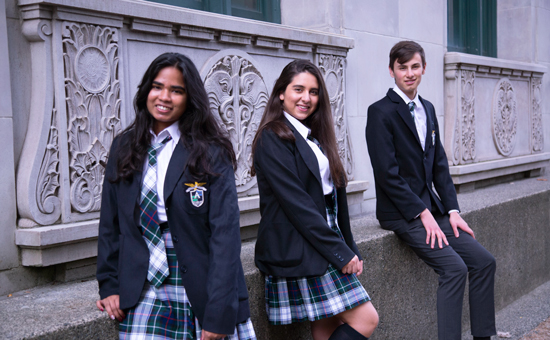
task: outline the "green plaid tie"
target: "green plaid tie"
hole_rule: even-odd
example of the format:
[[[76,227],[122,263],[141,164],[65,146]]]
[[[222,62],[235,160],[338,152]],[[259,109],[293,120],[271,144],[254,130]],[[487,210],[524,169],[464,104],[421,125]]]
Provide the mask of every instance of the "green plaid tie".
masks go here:
[[[143,236],[150,252],[148,273],[147,278],[154,286],[158,288],[169,274],[169,271],[165,245],[159,225],[157,206],[158,195],[156,190],[157,176],[157,151],[163,147],[172,137],[168,136],[160,143],[151,145],[148,150],[148,165],[145,173],[141,192],[140,211],[140,220]]]
[[[415,116],[414,112],[415,106],[416,106],[414,101],[410,101],[408,104],[408,107],[411,114],[414,120]]]

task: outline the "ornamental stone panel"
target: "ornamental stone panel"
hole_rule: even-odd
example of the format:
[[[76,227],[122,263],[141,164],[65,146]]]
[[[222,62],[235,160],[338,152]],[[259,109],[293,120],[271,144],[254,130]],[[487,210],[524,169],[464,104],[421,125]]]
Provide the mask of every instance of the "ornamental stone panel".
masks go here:
[[[543,150],[543,129],[541,108],[542,98],[541,79],[547,68],[539,65],[452,52],[445,55],[445,146],[449,159],[450,171],[455,185],[462,190],[470,190],[483,181],[498,181],[501,177],[521,173],[528,176],[540,173],[540,169],[550,165],[550,152]]]
[[[327,82],[340,155],[351,180],[353,173],[353,163],[345,109],[345,72],[347,51],[354,46],[353,39],[333,34],[300,29],[141,1],[111,0],[108,13],[103,2],[92,1],[75,3],[70,0],[20,0],[19,5],[22,21],[22,31],[30,46],[32,96],[27,130],[17,174],[17,195],[18,217],[16,239],[24,266],[46,266],[88,259],[97,254],[97,229],[105,167],[113,138],[134,120],[133,98],[138,84],[151,61],[163,52],[178,52],[189,56],[200,71],[208,93],[210,108],[231,139],[237,158],[235,181],[239,195],[241,234],[243,238],[255,237],[255,227],[260,220],[256,180],[249,172],[252,161],[251,146],[273,84],[284,66],[294,59],[309,59],[320,67]],[[351,181],[348,187],[350,211],[360,211],[364,192],[368,187],[367,181]]]

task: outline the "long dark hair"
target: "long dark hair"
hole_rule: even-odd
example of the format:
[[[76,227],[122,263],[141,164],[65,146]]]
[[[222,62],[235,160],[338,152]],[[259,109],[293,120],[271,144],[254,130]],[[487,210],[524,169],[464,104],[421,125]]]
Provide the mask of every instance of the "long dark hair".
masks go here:
[[[319,70],[314,64],[307,60],[294,60],[283,69],[280,76],[275,83],[273,90],[269,99],[252,146],[252,151],[254,154],[260,136],[264,129],[269,129],[276,133],[279,138],[295,142],[295,136],[285,122],[283,110],[283,104],[279,97],[281,93],[284,93],[287,87],[292,81],[296,75],[305,72],[309,73],[314,76],[317,80],[319,88],[319,98],[316,110],[307,118],[302,122],[311,129],[311,135],[319,141],[325,155],[329,161],[330,171],[333,182],[336,187],[345,187],[347,184],[347,178],[346,173],[339,157],[337,144],[335,135],[329,98],[323,78]],[[252,174],[255,175],[255,170],[252,165]]]
[[[162,69],[169,67],[174,67],[182,73],[187,94],[186,110],[178,120],[178,127],[181,133],[181,141],[189,151],[188,161],[186,165],[193,176],[199,178],[208,175],[216,175],[211,170],[208,154],[209,144],[215,144],[220,146],[224,153],[231,161],[234,168],[236,163],[234,150],[230,141],[222,131],[210,110],[207,94],[197,69],[189,58],[179,53],[164,53],[156,58],[149,66],[138,86],[138,90],[134,98],[134,108],[136,115],[134,122],[120,134],[127,134],[128,138],[121,138],[121,144],[118,148],[120,156],[117,165],[117,181],[121,179],[128,180],[133,176],[134,171],[142,169],[152,136],[150,132],[153,128],[154,119],[147,109],[147,100],[154,80]]]

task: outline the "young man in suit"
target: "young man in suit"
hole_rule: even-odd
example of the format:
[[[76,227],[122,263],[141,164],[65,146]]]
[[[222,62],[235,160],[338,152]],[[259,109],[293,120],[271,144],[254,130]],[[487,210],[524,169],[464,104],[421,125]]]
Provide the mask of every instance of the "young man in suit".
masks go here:
[[[413,249],[415,253],[439,275],[439,285],[437,293],[438,339],[461,339],[461,322],[463,295],[467,277],[469,280],[469,295],[471,328],[474,339],[488,339],[495,334],[494,295],[494,275],[496,266],[494,257],[475,240],[474,233],[460,215],[456,192],[449,171],[447,158],[440,140],[439,129],[433,104],[418,95],[417,88],[426,69],[425,52],[418,43],[411,41],[401,41],[394,46],[390,53],[389,73],[395,80],[395,87],[387,92],[386,96],[369,107],[366,134],[368,149],[374,173],[377,201],[376,213],[382,228],[393,231]]]

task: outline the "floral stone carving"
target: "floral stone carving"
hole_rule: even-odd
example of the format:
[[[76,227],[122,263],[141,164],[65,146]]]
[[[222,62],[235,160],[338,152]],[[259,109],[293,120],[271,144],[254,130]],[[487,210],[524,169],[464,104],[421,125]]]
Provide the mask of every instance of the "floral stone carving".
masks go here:
[[[461,125],[462,135],[461,133],[462,143],[462,161],[473,161],[476,156],[475,141],[476,143],[475,134],[475,115],[474,106],[475,102],[474,89],[475,73],[472,71],[462,71],[462,79],[461,118],[462,120]]]
[[[494,141],[499,153],[505,156],[509,156],[512,152],[516,144],[517,124],[518,117],[516,107],[516,95],[513,87],[509,79],[503,78],[497,83],[494,94],[493,101],[492,124]]]
[[[67,127],[69,154],[70,200],[72,209],[79,213],[98,211],[100,207],[100,198],[104,173],[104,165],[108,156],[108,150],[114,137],[120,130],[120,92],[118,74],[118,55],[117,30],[107,27],[69,23],[65,23],[63,33],[63,51],[65,75],[65,85],[67,112]]]
[[[541,102],[542,104],[541,83],[541,78],[533,78],[532,83],[532,92],[531,96],[532,100],[532,116],[531,120],[532,126],[532,151],[539,152],[543,150],[544,142],[543,132],[542,113]]]
[[[248,58],[237,55],[226,55],[213,64],[208,72],[204,81],[206,90],[208,94],[211,111],[229,135],[234,148],[237,160],[237,168],[235,174],[237,189],[240,193],[250,188],[257,182],[251,175],[250,170],[252,164],[252,143],[257,130],[268,99],[267,88],[261,74]]]
[[[353,165],[351,143],[346,120],[344,102],[345,104],[344,78],[345,58],[338,56],[320,54],[318,61],[318,65],[323,75],[330,101],[339,155],[346,171],[349,180],[353,180]]]

